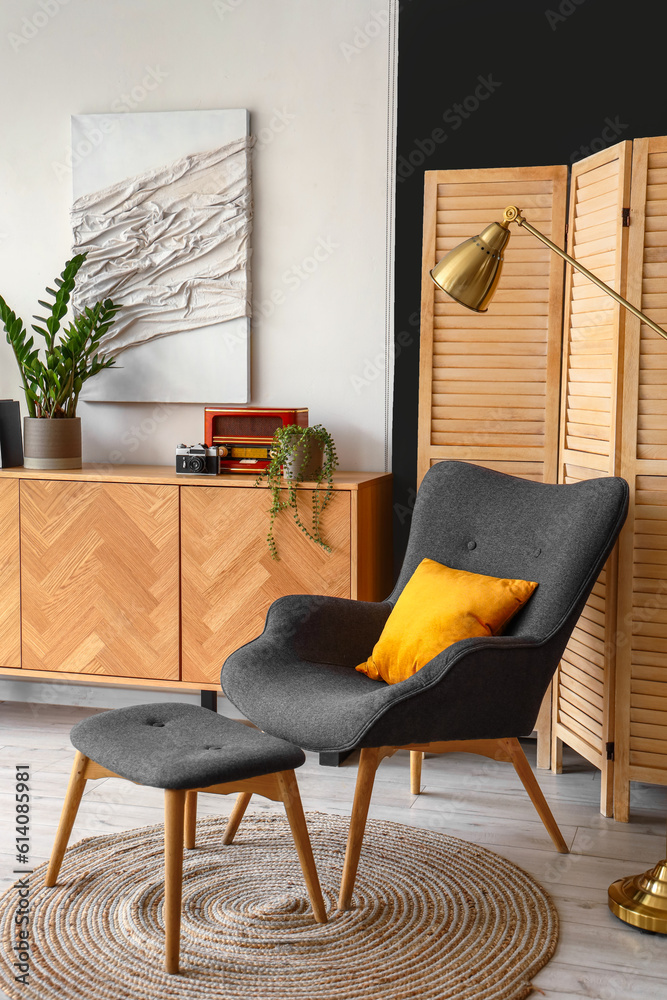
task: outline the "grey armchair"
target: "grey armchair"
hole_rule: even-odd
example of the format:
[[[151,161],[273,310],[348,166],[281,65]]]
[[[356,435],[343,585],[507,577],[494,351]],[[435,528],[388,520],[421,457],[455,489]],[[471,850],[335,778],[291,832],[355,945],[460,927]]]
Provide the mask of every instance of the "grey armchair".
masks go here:
[[[418,491],[407,551],[397,584],[385,602],[375,603],[302,595],[282,597],[269,608],[264,634],[232,654],[222,666],[221,683],[227,697],[260,729],[312,751],[327,752],[361,751],[338,908],[350,906],[375,773],[381,760],[403,747],[420,754],[463,750],[512,762],[559,852],[568,850],[518,740],[532,731],[548,684],[590,592],[614,544],[628,511],[628,483],[614,476],[565,485],[540,484],[458,461],[442,461],[431,468]],[[465,639],[450,646],[409,679],[393,685],[371,679],[353,669],[369,655],[403,587],[424,556],[455,568],[494,576],[538,580],[538,588],[501,636]]]

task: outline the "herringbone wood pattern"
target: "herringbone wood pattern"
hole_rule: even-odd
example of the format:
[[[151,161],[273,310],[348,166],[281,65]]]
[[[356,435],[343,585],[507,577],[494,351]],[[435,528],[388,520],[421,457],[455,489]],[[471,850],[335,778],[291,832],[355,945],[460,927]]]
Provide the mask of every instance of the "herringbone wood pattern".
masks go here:
[[[275,533],[280,560],[272,561],[265,538],[269,522],[268,510],[270,498],[267,490],[225,489],[198,487],[181,487],[182,537],[182,680],[196,682],[217,680],[223,662],[229,654],[261,633],[269,605],[280,596],[305,593],[350,597],[350,494],[342,491],[335,494],[323,517],[323,536],[333,551],[328,554],[303,535],[285,511],[277,521]],[[304,490],[300,496],[301,517],[307,525],[312,491]]]
[[[171,679],[179,678],[179,561],[178,486],[42,481],[21,481],[23,667],[33,669]]]
[[[19,586],[20,576],[19,553],[19,481],[0,481],[0,666],[17,668],[21,666],[20,639],[20,599]]]

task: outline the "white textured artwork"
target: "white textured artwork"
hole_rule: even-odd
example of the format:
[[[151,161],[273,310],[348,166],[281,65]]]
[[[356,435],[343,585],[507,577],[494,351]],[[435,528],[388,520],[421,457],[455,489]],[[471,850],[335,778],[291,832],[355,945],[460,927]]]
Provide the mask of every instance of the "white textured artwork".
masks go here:
[[[78,134],[104,136],[74,171],[74,202],[72,212],[74,251],[89,254],[77,282],[75,308],[109,297],[123,306],[102,344],[105,352],[118,356],[120,366],[101,373],[85,397],[89,401],[247,402],[249,395],[248,375],[250,294],[249,259],[252,216],[249,140],[246,111],[76,116],[73,120],[73,149],[77,149]]]

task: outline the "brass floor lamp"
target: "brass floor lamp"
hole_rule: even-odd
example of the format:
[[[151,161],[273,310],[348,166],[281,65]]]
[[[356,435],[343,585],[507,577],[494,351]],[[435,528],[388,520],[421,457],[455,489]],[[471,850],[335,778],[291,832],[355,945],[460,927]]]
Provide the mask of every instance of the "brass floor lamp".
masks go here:
[[[504,250],[510,238],[509,225],[512,221],[524,228],[665,339],[667,334],[663,329],[526,221],[517,206],[508,206],[504,211],[503,222],[492,222],[478,235],[471,237],[448,252],[429,273],[437,286],[459,303],[477,312],[486,312],[501,277]],[[608,889],[608,905],[612,912],[623,921],[644,930],[667,934],[667,858],[646,873],[617,880]]]

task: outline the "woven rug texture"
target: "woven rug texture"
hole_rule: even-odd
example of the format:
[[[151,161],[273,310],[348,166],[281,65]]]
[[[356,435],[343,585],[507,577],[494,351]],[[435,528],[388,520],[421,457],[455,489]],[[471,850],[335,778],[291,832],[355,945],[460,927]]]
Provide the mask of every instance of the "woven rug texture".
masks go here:
[[[313,812],[305,814],[330,922],[315,924],[287,820],[270,812],[247,813],[231,846],[221,845],[226,817],[201,820],[197,825],[197,847],[184,856],[181,974],[173,977],[164,973],[163,888],[163,827],[159,825],[82,840],[67,850],[56,888],[44,888],[45,864],[30,875],[30,969],[27,984],[14,981],[16,889],[9,889],[0,900],[0,986],[12,1000],[316,1000],[521,1000],[531,993],[531,979],[551,958],[558,939],[558,916],[547,892],[526,872],[489,850],[448,836],[387,821],[368,820],[351,911],[336,911],[349,818]]]

